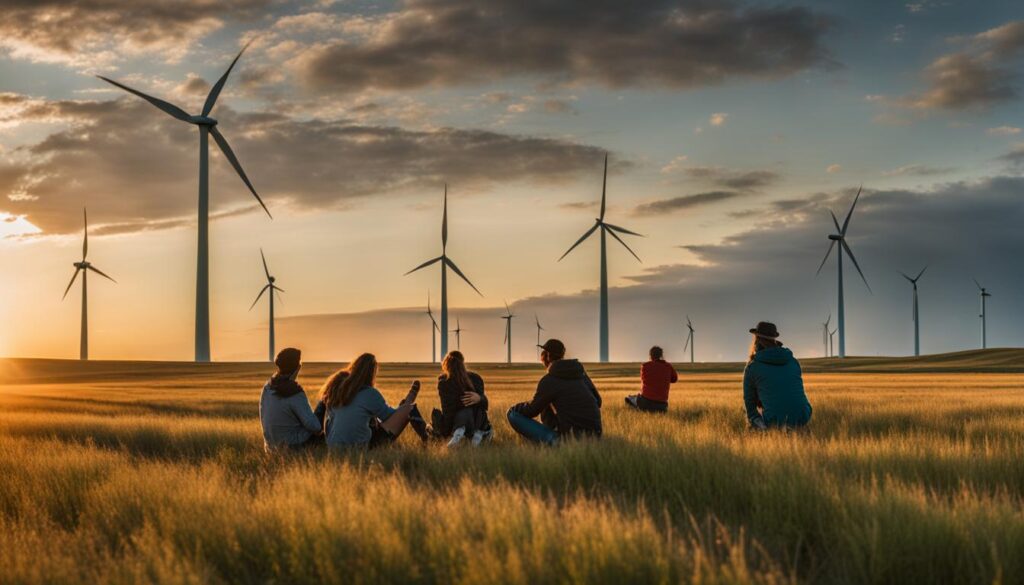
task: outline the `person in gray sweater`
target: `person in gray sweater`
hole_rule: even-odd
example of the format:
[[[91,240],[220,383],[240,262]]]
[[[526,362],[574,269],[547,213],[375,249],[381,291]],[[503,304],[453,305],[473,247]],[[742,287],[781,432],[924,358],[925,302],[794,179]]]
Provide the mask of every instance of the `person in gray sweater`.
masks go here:
[[[295,381],[301,366],[301,351],[294,348],[284,348],[277,356],[275,360],[277,371],[264,386],[260,400],[259,411],[263,434],[265,451],[272,452],[291,449],[299,449],[324,443],[323,427],[313,412],[302,387]]]

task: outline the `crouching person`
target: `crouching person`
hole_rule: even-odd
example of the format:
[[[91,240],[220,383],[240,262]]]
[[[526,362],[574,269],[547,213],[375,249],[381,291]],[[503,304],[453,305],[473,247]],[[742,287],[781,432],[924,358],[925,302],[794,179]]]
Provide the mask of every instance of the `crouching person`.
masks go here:
[[[649,351],[650,360],[641,366],[641,394],[626,396],[625,401],[627,406],[638,410],[650,412],[667,412],[670,386],[678,381],[678,376],[672,364],[664,360],[662,347],[654,346]]]
[[[260,398],[259,412],[263,433],[265,450],[269,452],[292,449],[300,449],[324,443],[324,436],[321,423],[314,414],[303,389],[296,381],[301,365],[301,351],[294,348],[285,348],[279,352],[275,360],[277,371],[265,384]]]
[[[554,445],[563,437],[579,437],[583,436],[600,437],[602,433],[601,406],[601,397],[582,365],[575,359],[565,359],[565,345],[557,339],[551,339],[541,346],[541,360],[548,372],[540,379],[533,400],[515,405],[508,410],[507,417],[510,426],[525,439],[543,444]],[[541,421],[533,420],[540,415]]]
[[[750,329],[753,339],[748,362],[744,372],[743,390],[746,413],[752,429],[763,430],[773,427],[802,428],[810,421],[812,410],[804,390],[801,366],[790,350],[786,348],[778,341],[779,333],[775,325],[767,322],[760,322],[756,328]]]
[[[474,447],[491,438],[493,430],[488,418],[488,400],[484,392],[484,381],[478,374],[467,370],[464,355],[459,351],[451,351],[444,358],[441,365],[443,373],[439,376],[437,386],[441,408],[433,409],[431,418],[434,434],[439,437],[449,438],[448,447],[455,447],[468,437]]]

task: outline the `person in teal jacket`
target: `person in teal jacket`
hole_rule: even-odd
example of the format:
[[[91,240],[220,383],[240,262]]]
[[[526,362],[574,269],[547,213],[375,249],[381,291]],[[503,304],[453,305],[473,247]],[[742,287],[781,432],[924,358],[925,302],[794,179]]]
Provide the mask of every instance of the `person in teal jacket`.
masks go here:
[[[753,339],[749,360],[745,369],[743,385],[746,414],[752,428],[762,430],[773,427],[802,428],[810,421],[812,409],[804,391],[801,366],[790,350],[786,348],[778,341],[779,333],[775,324],[761,321],[756,328],[750,329]]]

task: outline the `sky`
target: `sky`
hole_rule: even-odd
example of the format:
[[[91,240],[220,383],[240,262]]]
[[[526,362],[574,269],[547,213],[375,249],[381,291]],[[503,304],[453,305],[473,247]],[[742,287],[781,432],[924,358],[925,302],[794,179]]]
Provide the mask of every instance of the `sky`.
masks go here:
[[[557,260],[592,225],[600,202],[603,159],[609,157],[607,221],[645,235],[624,237],[642,261],[609,239],[611,359],[640,360],[652,344],[663,345],[669,360],[683,361],[687,315],[694,322],[697,361],[741,360],[757,320],[777,322],[783,341],[802,357],[822,355],[822,322],[837,319],[835,255],[817,273],[834,231],[830,211],[843,220],[859,187],[864,186],[847,237],[868,285],[844,260],[848,355],[907,355],[913,351],[910,286],[899,273],[919,273],[922,350],[928,354],[980,347],[978,280],[988,289],[988,346],[1023,344],[1024,158],[1024,8],[1012,1],[712,2],[708,0],[496,0],[302,1],[280,0],[0,0],[0,320],[0,355],[77,358],[81,307],[79,283],[61,300],[82,249],[82,208],[90,213],[89,261],[116,280],[89,279],[90,346],[92,358],[186,360],[193,356],[198,131],[95,77],[107,76],[198,114],[211,86],[248,43],[212,114],[274,218],[267,217],[219,151],[210,146],[212,357],[224,361],[266,359],[267,298],[249,308],[264,283],[260,249],[284,292],[277,306],[277,344],[303,347],[306,359],[345,361],[366,350],[384,360],[425,361],[432,357],[427,295],[438,313],[439,270],[407,271],[440,253],[442,193],[449,186],[449,254],[483,295],[449,275],[450,317],[464,328],[460,343],[470,362],[504,359],[504,302],[513,308],[512,353],[516,361],[536,360],[537,320],[577,358],[597,358],[599,249],[596,237]]]

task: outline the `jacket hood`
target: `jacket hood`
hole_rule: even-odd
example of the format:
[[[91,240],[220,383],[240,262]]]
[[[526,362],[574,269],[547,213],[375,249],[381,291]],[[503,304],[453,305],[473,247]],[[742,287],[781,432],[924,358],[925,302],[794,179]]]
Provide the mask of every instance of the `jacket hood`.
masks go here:
[[[584,367],[577,359],[563,359],[553,362],[548,368],[548,373],[554,377],[565,379],[582,379],[586,374]]]
[[[288,377],[275,375],[268,381],[267,385],[277,397],[287,398],[299,393],[304,392],[303,388],[295,381]]]
[[[754,361],[770,365],[784,365],[790,362],[793,358],[793,354],[790,349],[782,347],[777,347],[773,348],[767,348],[757,352],[754,357]]]

